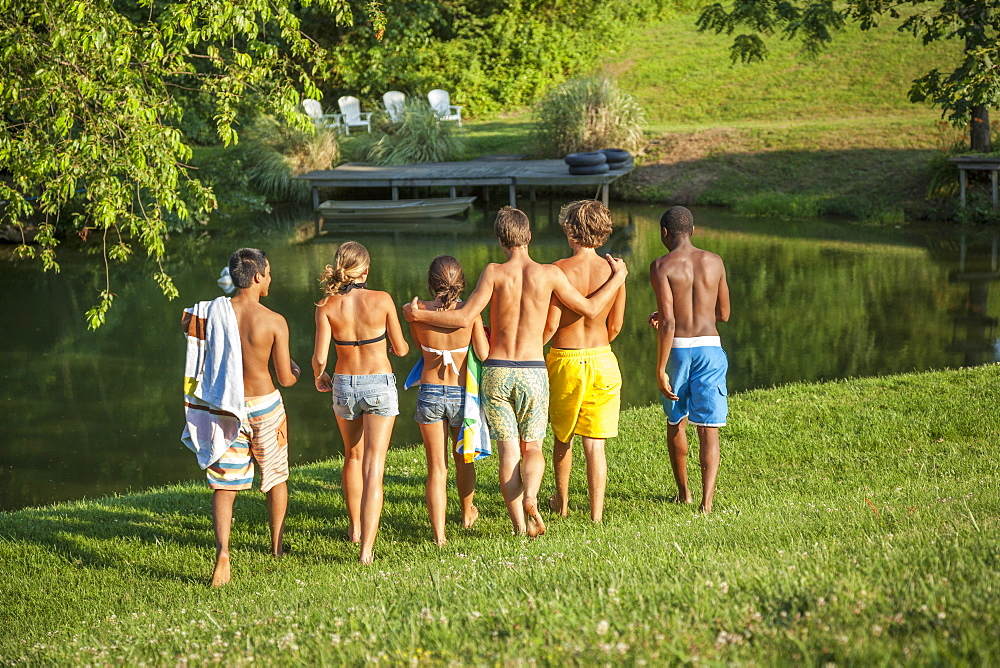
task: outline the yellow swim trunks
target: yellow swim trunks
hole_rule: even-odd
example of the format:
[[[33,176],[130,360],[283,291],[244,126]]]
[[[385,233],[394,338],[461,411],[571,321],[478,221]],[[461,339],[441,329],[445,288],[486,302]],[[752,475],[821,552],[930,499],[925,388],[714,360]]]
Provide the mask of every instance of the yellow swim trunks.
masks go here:
[[[569,442],[575,434],[592,438],[608,438],[617,436],[618,428],[622,379],[617,360],[609,345],[599,348],[575,350],[551,348],[546,359],[550,388],[550,420],[556,440]]]

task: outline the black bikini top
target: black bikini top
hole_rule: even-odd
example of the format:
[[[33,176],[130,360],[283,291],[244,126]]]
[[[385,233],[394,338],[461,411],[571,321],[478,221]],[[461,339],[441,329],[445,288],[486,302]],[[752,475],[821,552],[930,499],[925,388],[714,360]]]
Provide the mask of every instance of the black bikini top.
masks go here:
[[[387,338],[387,332],[383,332],[383,334],[374,338],[364,340],[352,341],[340,341],[333,338],[333,342],[337,345],[346,346],[358,346],[375,343],[379,342]]]
[[[341,294],[345,294],[349,293],[353,289],[363,289],[367,287],[367,282],[358,283],[356,282],[351,282],[339,288],[338,293]]]

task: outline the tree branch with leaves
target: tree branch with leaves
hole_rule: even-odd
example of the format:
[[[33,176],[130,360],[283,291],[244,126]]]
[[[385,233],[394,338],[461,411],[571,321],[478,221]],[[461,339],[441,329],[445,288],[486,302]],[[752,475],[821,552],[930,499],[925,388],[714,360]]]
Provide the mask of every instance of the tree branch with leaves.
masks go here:
[[[28,219],[40,220],[34,245],[21,241],[19,254],[37,259],[44,270],[59,271],[57,225],[71,227],[85,237],[92,230],[101,232],[105,273],[110,278],[110,262],[126,262],[138,249],[155,260],[158,267],[151,277],[169,299],[178,296],[172,279],[162,268],[168,215],[184,220],[215,208],[215,196],[187,167],[192,151],[179,127],[187,93],[208,94],[219,139],[226,144],[237,143],[236,117],[248,107],[280,116],[304,128],[310,121],[297,111],[301,97],[321,97],[314,82],[326,72],[325,51],[304,33],[290,3],[264,0],[217,1],[0,0],[0,202],[0,221],[22,228]],[[92,329],[103,323],[115,295],[109,278],[86,317]],[[351,0],[301,0],[297,5],[314,5],[346,22],[352,20]],[[384,30],[385,18],[377,1],[363,4],[376,30]]]

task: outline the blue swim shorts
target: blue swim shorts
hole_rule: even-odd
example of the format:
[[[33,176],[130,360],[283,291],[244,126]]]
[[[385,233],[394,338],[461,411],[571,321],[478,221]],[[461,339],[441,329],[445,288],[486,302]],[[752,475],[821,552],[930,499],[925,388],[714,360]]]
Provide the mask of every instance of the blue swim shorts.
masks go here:
[[[398,416],[398,397],[394,374],[353,375],[335,374],[332,383],[332,400],[334,413],[339,417],[348,420],[356,420],[365,413],[386,417]]]
[[[722,347],[718,335],[686,338],[675,338],[666,369],[674,392],[680,398],[676,401],[669,400],[661,394],[661,403],[670,425],[677,425],[686,417],[694,426],[719,427],[726,425],[728,411],[726,377],[728,366],[728,359]]]
[[[466,393],[465,387],[421,383],[419,390],[414,418],[417,423],[424,424],[435,424],[444,420],[448,421],[450,427],[456,428],[462,426],[464,417],[463,413]]]

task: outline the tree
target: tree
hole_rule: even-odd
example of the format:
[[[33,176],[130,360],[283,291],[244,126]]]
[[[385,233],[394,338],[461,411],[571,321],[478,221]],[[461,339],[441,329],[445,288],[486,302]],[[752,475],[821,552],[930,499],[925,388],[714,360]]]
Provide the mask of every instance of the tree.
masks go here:
[[[875,29],[884,18],[903,19],[898,30],[910,33],[925,44],[939,40],[958,39],[964,42],[963,58],[950,73],[932,69],[913,81],[908,96],[913,103],[929,100],[942,109],[942,114],[955,124],[969,123],[972,151],[992,152],[988,110],[1000,100],[1000,12],[996,11],[992,0],[861,0],[798,2],[791,0],[736,0],[729,10],[717,3],[703,9],[697,22],[699,29],[730,35],[743,28],[749,31],[736,36],[731,47],[731,58],[747,63],[764,59],[768,53],[761,35],[780,33],[786,39],[801,39],[807,53],[815,53],[832,41],[834,32],[841,30],[849,22],[855,22],[864,30]]]
[[[240,110],[252,108],[279,114],[295,125],[308,124],[296,110],[301,96],[320,97],[313,80],[325,73],[325,52],[303,32],[291,5],[315,5],[344,23],[352,20],[351,2],[363,2],[378,33],[386,25],[377,0],[239,0],[139,0],[132,2],[105,0],[0,0],[0,209],[0,222],[20,226],[30,217],[40,220],[36,247],[22,242],[19,253],[39,259],[44,269],[58,271],[56,225],[73,228],[82,238],[100,234],[100,262],[126,261],[138,246],[158,262],[163,256],[168,216],[183,219],[214,207],[214,197],[186,164],[192,152],[178,126],[187,96],[200,93],[210,101],[219,138],[227,145],[239,141],[234,123]],[[91,328],[101,325],[114,298],[109,277],[96,305],[86,314]],[[173,282],[161,266],[152,276],[169,298],[177,295]]]

